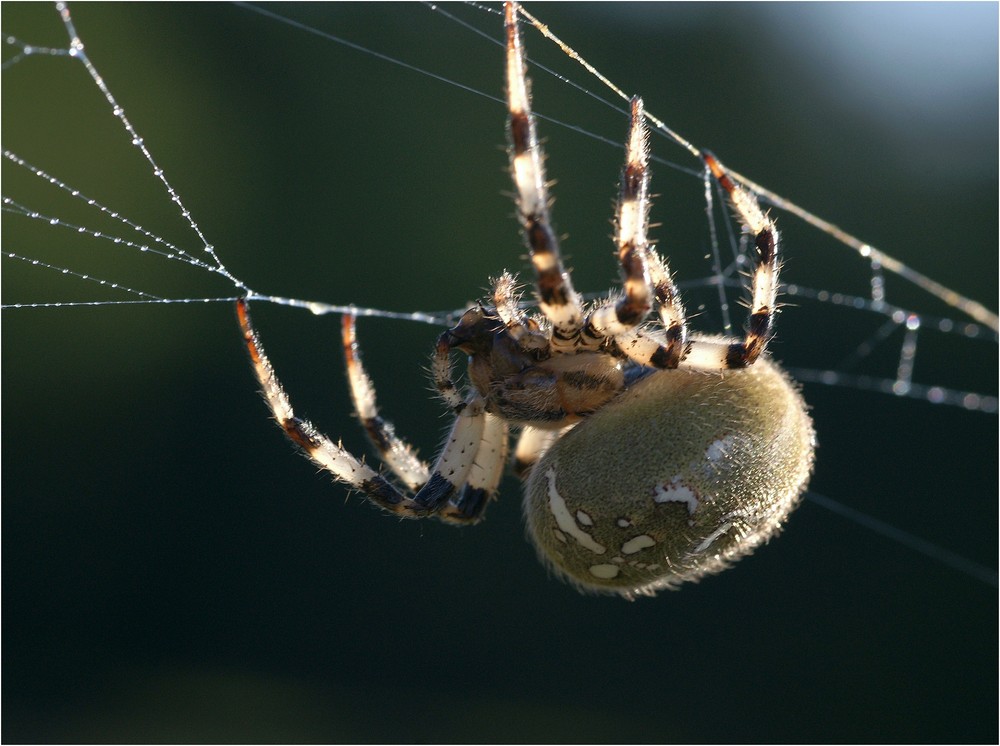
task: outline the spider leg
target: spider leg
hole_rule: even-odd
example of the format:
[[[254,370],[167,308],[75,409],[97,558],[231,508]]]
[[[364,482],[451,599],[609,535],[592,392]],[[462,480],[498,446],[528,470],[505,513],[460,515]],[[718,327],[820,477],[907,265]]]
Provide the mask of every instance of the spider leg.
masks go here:
[[[562,430],[545,429],[525,426],[522,430],[516,446],[513,461],[513,470],[516,476],[522,479],[526,479],[532,467],[546,450],[561,436]]]
[[[660,368],[676,368],[685,352],[687,333],[683,308],[666,263],[649,244],[647,233],[650,202],[649,187],[650,182],[648,136],[642,101],[638,96],[631,101],[631,117],[616,217],[618,252],[625,292],[618,301],[604,304],[591,312],[583,333],[597,345],[608,337],[613,337],[621,350],[638,364]],[[665,330],[665,343],[642,332],[638,327],[648,314],[655,296]]]
[[[647,261],[650,277],[658,307],[658,311],[666,338],[666,347],[671,351],[667,358],[671,360],[676,353],[679,363],[687,352],[688,344],[688,332],[685,312],[679,292],[673,280],[666,262],[653,247],[649,247]]]
[[[548,346],[549,342],[547,336],[540,331],[538,323],[523,312],[520,306],[520,295],[516,286],[516,278],[508,272],[504,272],[492,282],[493,288],[492,300],[497,315],[504,324],[507,331],[518,343],[522,349],[542,349]]]
[[[572,348],[583,321],[582,300],[572,285],[571,279],[561,260],[558,241],[550,221],[549,202],[542,150],[537,138],[535,119],[531,111],[525,60],[517,19],[517,3],[507,2],[505,6],[507,99],[509,112],[507,123],[510,168],[517,195],[516,200],[519,217],[535,274],[540,308],[552,324],[552,344],[555,349]]]
[[[457,496],[451,499],[438,513],[438,517],[445,522],[464,524],[478,523],[482,518],[489,503],[495,498],[505,465],[509,441],[508,426],[502,418],[485,412],[484,417],[485,423],[480,445],[465,484]]]
[[[317,464],[345,484],[364,493],[372,503],[402,517],[416,518],[431,515],[440,510],[451,496],[464,484],[472,468],[484,430],[485,416],[482,400],[475,394],[457,411],[455,423],[427,482],[411,497],[404,494],[379,474],[321,432],[309,421],[296,416],[289,399],[275,373],[250,319],[248,302],[243,298],[237,302],[237,314],[255,372],[266,400],[275,418],[289,439],[298,446]]]
[[[773,332],[773,326],[777,311],[776,304],[779,271],[778,250],[778,233],[773,220],[762,211],[755,197],[749,192],[733,182],[713,156],[706,153],[703,159],[720,185],[728,192],[731,203],[746,231],[753,235],[756,260],[751,282],[750,314],[743,339],[736,342],[697,340],[691,344],[688,356],[683,361],[683,366],[707,369],[735,369],[752,365],[764,350]]]
[[[354,314],[345,314],[342,319],[342,339],[349,387],[355,411],[364,428],[369,440],[378,453],[383,463],[411,490],[416,491],[428,481],[430,474],[428,465],[418,458],[413,448],[396,435],[394,426],[379,415],[374,386],[363,365],[359,346],[357,340]]]

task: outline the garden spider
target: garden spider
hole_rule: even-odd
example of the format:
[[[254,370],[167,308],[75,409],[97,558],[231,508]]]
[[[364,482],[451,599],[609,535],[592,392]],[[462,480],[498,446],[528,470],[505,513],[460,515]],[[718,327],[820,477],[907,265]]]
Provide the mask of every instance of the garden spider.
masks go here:
[[[238,316],[255,371],[271,411],[288,437],[316,463],[384,510],[405,518],[434,517],[453,524],[477,523],[496,492],[507,458],[510,427],[521,428],[513,466],[525,480],[524,507],[528,531],[545,565],[580,589],[634,598],[718,571],[774,534],[800,497],[811,472],[815,437],[803,399],[783,371],[762,355],[773,328],[778,280],[777,231],[754,197],[732,181],[711,155],[704,158],[753,240],[756,255],[749,320],[742,340],[689,335],[682,304],[666,263],[647,241],[649,201],[648,136],[641,99],[633,98],[616,218],[618,251],[625,288],[618,298],[586,307],[563,266],[551,221],[542,151],[535,132],[515,3],[505,4],[509,160],[522,230],[534,271],[540,315],[523,313],[514,277],[506,272],[493,282],[492,298],[467,310],[456,325],[439,336],[432,361],[432,375],[439,394],[455,415],[454,425],[433,468],[424,463],[378,414],[373,386],[362,365],[352,315],[344,316],[342,329],[347,371],[354,407],[383,462],[408,491],[404,491],[295,414],[251,323],[247,299],[237,302]],[[456,349],[468,355],[469,392],[463,394],[452,380],[451,353]],[[655,304],[662,328],[644,325]]]

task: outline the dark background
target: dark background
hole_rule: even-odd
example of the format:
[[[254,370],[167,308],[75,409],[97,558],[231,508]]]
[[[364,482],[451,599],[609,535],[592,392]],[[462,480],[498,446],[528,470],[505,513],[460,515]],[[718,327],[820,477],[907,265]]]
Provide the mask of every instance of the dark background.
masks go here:
[[[508,477],[484,525],[467,529],[384,518],[294,454],[260,403],[229,306],[209,305],[3,311],[3,740],[8,741],[997,741],[997,589],[806,501],[781,537],[727,573],[681,591],[635,602],[581,596],[546,575],[523,538],[516,480]],[[275,294],[396,310],[456,309],[480,294],[491,274],[523,267],[504,170],[502,106],[232,6],[85,5],[73,9],[88,52],[224,260],[255,289]],[[997,6],[990,4],[795,5],[533,6],[543,21],[673,128],[741,171],[992,309],[997,299]],[[821,443],[812,490],[992,569],[996,566],[997,417],[849,388],[806,385]],[[78,64],[39,56],[3,72],[3,146],[188,248],[198,247]],[[498,96],[502,90],[502,51],[422,6],[311,5],[278,8],[298,20]],[[607,236],[621,150],[543,122],[556,197],[555,217],[581,289],[602,291],[617,274]],[[298,409],[360,454],[365,444],[347,402],[334,318],[258,304],[254,317]],[[228,295],[226,284],[196,271],[4,214],[4,248],[169,297]],[[436,328],[371,319],[358,331],[386,414],[430,457],[446,424],[423,374]],[[792,367],[833,370],[883,319],[803,302],[783,312],[773,354]],[[654,176],[656,234],[681,279],[703,277],[709,244],[700,180],[660,165]],[[864,295],[870,275],[855,254],[779,211],[787,255],[786,281]],[[995,395],[998,345],[922,332],[914,380]],[[536,109],[616,141],[624,138],[624,117],[537,73]],[[5,260],[3,303],[119,298],[110,291]],[[66,220],[102,229],[107,222],[5,163],[3,194]],[[64,46],[65,36],[51,6],[3,4],[3,31],[35,44]],[[535,33],[526,35],[530,54],[599,93],[597,84]],[[891,279],[888,299],[928,314],[960,315]],[[856,371],[893,377],[899,332]],[[719,329],[712,295],[685,295],[697,329]],[[500,21],[471,8],[447,6],[500,39]],[[655,137],[656,154],[697,168],[681,149]]]

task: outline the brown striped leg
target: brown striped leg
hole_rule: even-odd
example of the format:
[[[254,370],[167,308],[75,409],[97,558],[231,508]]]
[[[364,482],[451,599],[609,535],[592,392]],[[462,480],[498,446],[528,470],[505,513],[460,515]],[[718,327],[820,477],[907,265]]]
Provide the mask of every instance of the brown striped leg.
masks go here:
[[[661,258],[654,248],[650,247],[648,252],[647,263],[665,337],[665,348],[670,352],[661,360],[664,364],[657,367],[673,368],[677,366],[687,353],[688,343],[688,332],[685,312],[678,289],[674,283],[665,260]]]
[[[247,301],[242,299],[237,302],[237,314],[250,357],[264,396],[276,420],[290,440],[298,446],[318,465],[331,473],[336,479],[362,492],[376,505],[402,517],[417,518],[436,514],[465,483],[472,469],[483,434],[485,422],[482,400],[475,396],[466,402],[458,414],[445,446],[427,481],[412,498],[402,493],[383,477],[322,433],[309,421],[296,417],[288,397],[279,381],[252,325]]]
[[[756,199],[752,194],[733,182],[713,156],[706,153],[704,158],[713,175],[728,194],[732,204],[745,230],[753,236],[756,265],[753,271],[751,286],[750,314],[742,341],[730,345],[726,355],[726,368],[739,368],[751,365],[764,350],[772,334],[775,317],[779,275],[778,246],[778,233],[772,219],[762,211]]]
[[[616,217],[618,250],[625,292],[618,301],[601,306],[592,313],[585,329],[586,336],[595,341],[613,336],[619,348],[633,360],[643,365],[661,368],[676,368],[685,350],[686,330],[682,305],[665,262],[649,245],[647,234],[650,202],[649,193],[650,173],[649,169],[648,135],[641,98],[632,98],[630,127],[627,141],[626,158],[621,177],[620,195]],[[665,343],[639,331],[638,326],[648,315],[654,294],[658,303],[665,330]]]
[[[411,490],[416,491],[428,481],[430,474],[428,465],[418,458],[413,448],[396,435],[394,426],[379,415],[374,386],[364,367],[356,335],[355,317],[351,314],[345,314],[342,319],[342,339],[349,387],[355,411],[364,428],[369,440],[378,453],[383,463]]]
[[[548,337],[540,331],[538,323],[522,311],[520,307],[521,296],[518,290],[515,277],[508,272],[504,272],[499,277],[492,281],[493,289],[493,304],[498,316],[511,336],[516,340],[521,348],[525,350],[532,349],[538,350],[549,347]]]
[[[453,412],[459,413],[465,408],[467,403],[464,399],[451,378],[451,365],[450,354],[453,347],[453,336],[450,330],[441,334],[436,342],[435,349],[431,364],[431,371],[433,380],[438,393]]]
[[[583,322],[582,301],[574,289],[569,274],[562,264],[558,242],[549,217],[549,199],[543,162],[543,154],[537,138],[535,120],[531,110],[525,60],[518,24],[516,3],[506,2],[505,7],[507,100],[509,111],[507,123],[509,162],[516,193],[516,201],[524,237],[535,273],[540,308],[552,324],[552,345],[555,350],[571,348]]]
[[[648,241],[647,236],[649,205],[648,133],[645,126],[641,99],[635,96],[632,100],[630,125],[626,148],[626,160],[621,174],[620,193],[616,214],[616,240],[624,290],[622,297],[614,304],[609,303],[595,310],[589,319],[588,332],[601,337],[615,336],[632,331],[646,318],[652,303],[647,257]]]
[[[705,152],[703,157],[712,174],[729,195],[731,203],[746,231],[753,236],[756,261],[751,280],[750,314],[743,339],[739,341],[724,339],[699,338],[689,342],[688,351],[680,366],[709,370],[732,369],[743,368],[753,364],[765,349],[772,334],[777,310],[776,302],[779,276],[778,233],[772,219],[762,211],[755,197],[732,180],[713,156]]]
[[[441,520],[452,523],[471,524],[481,521],[489,503],[495,498],[505,465],[509,440],[508,427],[505,420],[485,412],[484,417],[485,421],[484,430],[476,457],[466,482],[461,491],[442,508],[438,515]]]

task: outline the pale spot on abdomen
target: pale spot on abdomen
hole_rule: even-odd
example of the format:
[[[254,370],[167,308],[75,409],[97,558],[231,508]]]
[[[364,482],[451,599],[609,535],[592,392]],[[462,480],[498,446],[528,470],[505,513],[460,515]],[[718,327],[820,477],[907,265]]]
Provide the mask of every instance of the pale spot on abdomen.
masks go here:
[[[624,554],[633,554],[650,547],[654,546],[656,542],[650,535],[643,534],[626,541],[622,546],[620,551]]]
[[[556,485],[556,472],[553,467],[546,471],[545,476],[548,482],[548,509],[555,519],[558,526],[563,532],[574,539],[583,547],[596,554],[604,554],[606,550],[604,546],[596,542],[591,535],[579,528],[573,516],[569,511],[563,498],[559,495]]]

